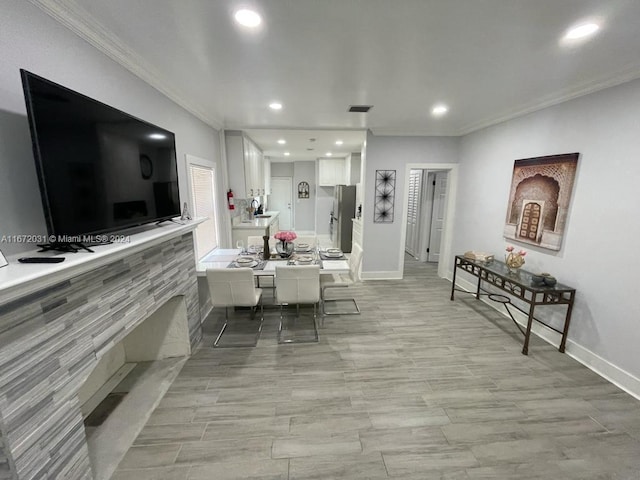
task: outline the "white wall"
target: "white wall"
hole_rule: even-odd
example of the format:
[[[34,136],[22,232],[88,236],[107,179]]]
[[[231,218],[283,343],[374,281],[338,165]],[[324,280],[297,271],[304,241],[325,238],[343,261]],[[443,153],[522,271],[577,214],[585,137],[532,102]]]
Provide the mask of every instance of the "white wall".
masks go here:
[[[505,245],[514,243],[502,237],[514,159],[579,151],[578,169],[562,249],[556,252],[523,244],[518,246],[528,251],[525,268],[532,271],[548,271],[561,281],[576,288],[577,294],[567,349],[608,376],[632,389],[634,383],[640,388],[640,303],[637,298],[637,275],[640,268],[640,257],[636,250],[640,236],[640,160],[640,109],[640,81],[635,81],[571,101],[518,119],[465,136],[461,140],[459,185],[453,251],[481,250],[502,256]],[[617,369],[621,369],[637,378],[615,378]]]
[[[295,217],[294,223],[296,231],[315,231],[316,172],[316,161],[300,161],[294,163],[293,192],[293,197]],[[298,184],[303,181],[309,183],[309,198],[298,198]]]
[[[46,232],[35,171],[19,69],[25,69],[174,132],[176,137],[179,183],[182,203],[188,199],[185,159],[187,153],[221,164],[218,132],[205,124],[49,17],[38,8],[28,2],[3,2],[0,35],[2,58],[0,65],[0,173],[0,235],[42,234]],[[34,244],[12,243],[1,243],[0,248],[5,254],[14,254],[35,248]],[[225,192],[222,174],[218,192]]]
[[[403,267],[400,252],[404,250],[403,216],[407,213],[404,201],[407,164],[423,163],[442,164],[458,164],[459,139],[455,137],[416,137],[376,136],[368,132],[367,139],[363,205],[363,226],[364,248],[362,269],[363,277],[394,278],[401,274]],[[389,224],[374,223],[374,199],[376,170],[396,170],[396,183],[394,221]]]

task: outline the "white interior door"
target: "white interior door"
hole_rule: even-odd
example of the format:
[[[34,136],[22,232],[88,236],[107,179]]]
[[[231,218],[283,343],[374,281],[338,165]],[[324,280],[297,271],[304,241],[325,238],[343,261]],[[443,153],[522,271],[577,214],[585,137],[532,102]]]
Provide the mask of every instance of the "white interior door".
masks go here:
[[[444,215],[446,203],[446,193],[448,172],[437,172],[435,175],[435,181],[433,203],[433,209],[431,219],[431,224],[429,244],[428,262],[438,262],[439,258],[444,221]]]
[[[419,225],[421,200],[422,182],[422,178],[423,174],[422,170],[411,170],[410,174],[409,183],[406,236],[405,247],[405,251],[416,258],[419,253],[419,246],[420,234]]]
[[[290,230],[293,228],[292,221],[292,177],[271,177],[271,188],[272,192],[270,197],[269,206],[269,210],[280,211],[279,222],[279,230]]]

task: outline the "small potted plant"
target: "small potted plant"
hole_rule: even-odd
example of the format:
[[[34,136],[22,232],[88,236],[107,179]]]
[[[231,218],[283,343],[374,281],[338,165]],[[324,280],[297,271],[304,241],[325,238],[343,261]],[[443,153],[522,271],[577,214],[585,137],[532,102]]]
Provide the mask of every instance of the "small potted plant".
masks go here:
[[[293,254],[294,250],[294,245],[293,240],[297,239],[297,235],[292,231],[279,231],[274,236],[274,238],[280,241],[276,245],[276,249],[281,258],[289,258]]]

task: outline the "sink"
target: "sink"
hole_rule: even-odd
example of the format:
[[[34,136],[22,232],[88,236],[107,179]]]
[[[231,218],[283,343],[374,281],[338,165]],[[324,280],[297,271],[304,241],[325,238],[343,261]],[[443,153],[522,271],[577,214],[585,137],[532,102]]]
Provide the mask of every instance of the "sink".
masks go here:
[[[260,214],[259,215],[255,215],[255,218],[269,218],[273,215]]]

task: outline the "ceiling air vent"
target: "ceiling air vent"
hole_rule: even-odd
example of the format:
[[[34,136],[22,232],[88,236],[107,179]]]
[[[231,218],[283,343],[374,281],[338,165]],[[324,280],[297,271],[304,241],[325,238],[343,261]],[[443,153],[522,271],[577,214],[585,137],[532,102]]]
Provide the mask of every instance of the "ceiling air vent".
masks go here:
[[[348,111],[350,112],[361,113],[366,113],[374,106],[370,105],[351,105]]]

